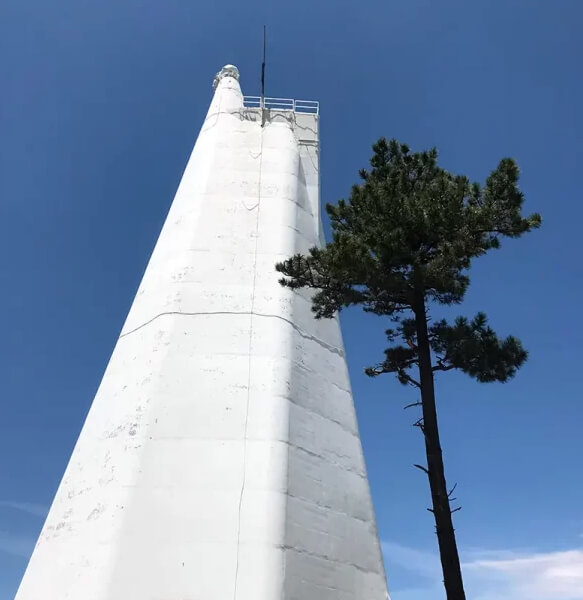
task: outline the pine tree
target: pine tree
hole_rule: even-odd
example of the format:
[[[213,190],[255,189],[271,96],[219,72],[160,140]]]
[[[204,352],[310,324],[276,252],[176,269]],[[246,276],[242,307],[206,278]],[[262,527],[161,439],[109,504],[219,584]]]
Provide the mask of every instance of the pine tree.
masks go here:
[[[510,336],[501,340],[489,326],[482,312],[470,320],[460,316],[452,323],[430,320],[428,308],[432,303],[449,305],[461,303],[469,284],[468,272],[473,259],[499,247],[502,237],[516,238],[542,224],[539,214],[522,217],[523,196],[518,187],[519,171],[513,159],[503,158],[482,187],[463,176],[452,174],[438,166],[436,149],[413,154],[407,145],[381,138],[374,146],[370,170],[360,170],[361,182],[353,187],[348,201],[340,200],[337,205],[326,205],[334,238],[324,248],[313,248],[305,255],[296,255],[275,266],[284,276],[279,283],[290,288],[313,288],[312,308],[317,318],[329,318],[345,307],[359,305],[367,312],[390,318],[395,325],[387,331],[389,346],[381,363],[365,370],[369,376],[393,372],[400,382],[419,389],[422,417],[416,424],[424,435],[427,466],[416,465],[428,476],[447,600],[464,600],[465,596],[450,504],[451,494],[447,489],[438,426],[433,377],[437,372],[458,369],[481,382],[507,382],[527,359],[527,353],[518,339]]]

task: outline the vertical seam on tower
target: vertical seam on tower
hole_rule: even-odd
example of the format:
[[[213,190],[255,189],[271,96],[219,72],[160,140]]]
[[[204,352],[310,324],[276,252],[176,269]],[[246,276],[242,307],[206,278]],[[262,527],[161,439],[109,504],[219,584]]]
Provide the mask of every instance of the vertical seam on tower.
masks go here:
[[[241,533],[241,521],[242,503],[246,480],[247,433],[251,390],[251,377],[253,324],[257,271],[258,239],[260,209],[261,193],[264,126],[261,127],[260,142],[259,165],[257,201],[257,213],[255,227],[255,241],[253,265],[253,279],[251,300],[250,321],[249,341],[248,350],[248,371],[247,392],[245,416],[243,447],[243,477],[239,499],[238,512],[238,524],[234,589],[233,600],[236,600],[237,596],[239,565],[240,537]]]

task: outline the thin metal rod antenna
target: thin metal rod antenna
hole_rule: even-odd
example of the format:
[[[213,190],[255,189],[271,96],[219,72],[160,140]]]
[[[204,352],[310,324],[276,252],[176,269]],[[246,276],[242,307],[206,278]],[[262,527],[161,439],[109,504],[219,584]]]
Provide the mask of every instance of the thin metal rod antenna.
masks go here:
[[[265,108],[265,77],[266,55],[266,25],[264,25],[263,30],[263,57],[261,73],[261,99],[260,104],[262,109]]]

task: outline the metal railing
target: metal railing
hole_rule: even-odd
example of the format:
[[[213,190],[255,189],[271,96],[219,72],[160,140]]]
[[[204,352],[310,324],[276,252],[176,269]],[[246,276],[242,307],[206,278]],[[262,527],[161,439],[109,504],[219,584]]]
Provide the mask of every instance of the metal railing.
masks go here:
[[[299,113],[303,113],[319,115],[319,101],[299,100],[283,98],[274,98],[266,97],[264,99],[264,103],[263,107],[267,109],[280,110],[290,110]],[[261,108],[262,106],[261,96],[244,96],[244,106],[250,108]]]

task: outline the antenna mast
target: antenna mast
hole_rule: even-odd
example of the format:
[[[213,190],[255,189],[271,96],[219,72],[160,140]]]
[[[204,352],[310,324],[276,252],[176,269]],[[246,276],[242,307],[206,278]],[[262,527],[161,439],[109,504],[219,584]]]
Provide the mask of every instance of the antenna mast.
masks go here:
[[[266,54],[266,25],[264,25],[263,30],[263,58],[261,72],[261,92],[260,105],[263,110],[265,107],[265,76]]]

